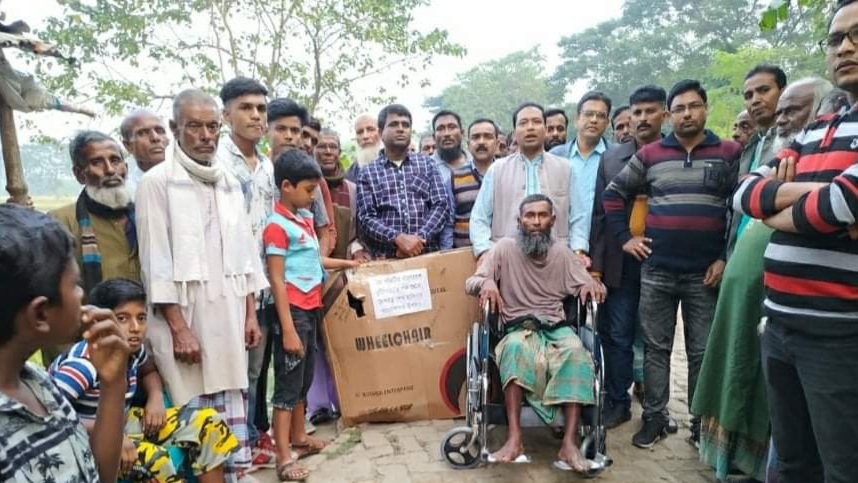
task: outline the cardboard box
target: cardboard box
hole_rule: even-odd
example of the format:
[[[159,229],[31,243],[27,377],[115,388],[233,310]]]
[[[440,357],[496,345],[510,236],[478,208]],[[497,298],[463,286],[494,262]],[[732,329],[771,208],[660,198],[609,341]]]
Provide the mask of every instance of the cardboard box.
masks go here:
[[[478,300],[465,294],[464,282],[475,270],[475,260],[469,248],[441,253],[431,254],[411,259],[375,262],[349,273],[346,290],[340,291],[324,319],[324,331],[330,365],[337,387],[344,424],[350,425],[362,422],[395,422],[452,418],[460,415],[464,376],[464,344],[472,323],[478,318]]]

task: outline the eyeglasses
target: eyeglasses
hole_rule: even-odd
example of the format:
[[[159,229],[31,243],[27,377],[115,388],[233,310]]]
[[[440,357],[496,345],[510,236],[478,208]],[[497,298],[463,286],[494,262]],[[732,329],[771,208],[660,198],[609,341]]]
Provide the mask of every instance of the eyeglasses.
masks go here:
[[[586,119],[595,119],[600,121],[604,121],[608,119],[608,115],[606,112],[596,111],[582,111],[580,115]]]
[[[217,134],[219,133],[221,127],[221,123],[219,122],[202,123],[196,122],[189,122],[183,125],[183,130],[186,132],[197,135],[202,134],[204,130],[208,133]]]
[[[847,32],[835,32],[831,33],[825,38],[819,41],[818,44],[823,53],[827,53],[832,52],[839,48],[842,44],[844,39],[848,38],[851,44],[858,46],[858,25],[851,27]]]
[[[672,115],[682,115],[687,111],[685,110],[692,111],[698,111],[704,108],[705,104],[700,102],[696,102],[688,105],[681,105],[674,107],[669,110]]]

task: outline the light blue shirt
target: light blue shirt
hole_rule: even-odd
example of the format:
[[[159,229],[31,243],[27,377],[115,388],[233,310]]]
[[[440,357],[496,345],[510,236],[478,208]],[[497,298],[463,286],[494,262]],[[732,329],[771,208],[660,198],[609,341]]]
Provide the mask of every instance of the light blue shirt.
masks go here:
[[[474,252],[478,256],[493,247],[494,243],[491,239],[491,231],[494,203],[494,163],[486,173],[471,213],[469,233]],[[569,247],[574,250],[588,250],[589,244],[588,236],[589,230],[589,222],[584,226],[584,211],[581,205],[581,198],[575,193],[578,188],[576,183],[574,170],[570,170],[569,187]],[[526,178],[525,191],[525,196],[542,193],[538,176],[538,168],[543,160],[542,153],[532,160],[524,160]]]
[[[583,211],[584,218],[583,222],[584,230],[584,236],[589,242],[589,238],[595,195],[595,189],[601,157],[608,147],[604,139],[601,139],[585,160],[578,149],[577,138],[565,145],[553,149],[551,153],[569,158],[576,180],[576,189]],[[583,250],[588,251],[588,247]]]

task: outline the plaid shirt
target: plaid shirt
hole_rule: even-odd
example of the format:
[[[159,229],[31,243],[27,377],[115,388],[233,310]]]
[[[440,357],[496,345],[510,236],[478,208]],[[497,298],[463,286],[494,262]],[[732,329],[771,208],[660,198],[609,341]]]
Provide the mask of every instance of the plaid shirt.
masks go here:
[[[357,205],[360,235],[362,241],[373,256],[395,257],[397,249],[394,240],[400,234],[416,235],[426,240],[424,253],[450,248],[440,246],[440,233],[451,216],[448,195],[442,183],[440,174],[434,162],[422,154],[410,153],[399,168],[382,153],[380,158],[360,170],[357,197]]]

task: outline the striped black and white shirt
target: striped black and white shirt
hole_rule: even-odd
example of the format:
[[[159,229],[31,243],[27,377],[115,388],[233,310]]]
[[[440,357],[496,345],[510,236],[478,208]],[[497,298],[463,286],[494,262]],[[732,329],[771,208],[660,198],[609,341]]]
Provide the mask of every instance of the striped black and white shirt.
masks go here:
[[[775,201],[777,192],[783,183],[770,176],[781,160],[790,157],[797,159],[794,182],[822,182],[828,185],[804,195],[792,205],[793,221],[798,233],[775,231],[765,253],[764,280],[766,291],[765,306],[769,314],[800,331],[836,335],[858,334],[858,242],[848,236],[847,227],[855,223],[858,209],[858,112],[854,108],[835,114],[820,117],[798,136],[791,146],[781,151],[772,161],[746,176],[739,185],[731,200],[734,210],[762,220],[776,214]]]

